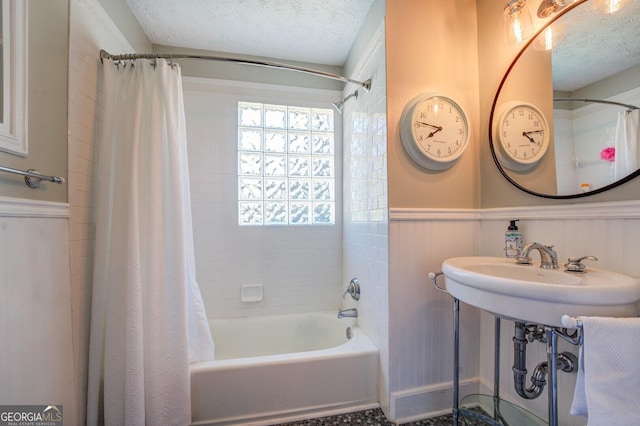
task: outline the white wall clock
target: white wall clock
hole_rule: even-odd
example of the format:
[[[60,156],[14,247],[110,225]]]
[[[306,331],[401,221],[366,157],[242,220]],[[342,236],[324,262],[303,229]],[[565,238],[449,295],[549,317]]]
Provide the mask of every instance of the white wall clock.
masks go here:
[[[543,113],[536,106],[525,102],[514,101],[504,103],[497,109],[493,125],[493,147],[498,159],[502,165],[511,170],[518,171],[524,171],[532,168],[543,158],[549,146],[549,125]]]
[[[402,143],[410,157],[419,165],[430,170],[442,170],[452,167],[464,152],[468,145],[470,134],[468,117],[461,106],[451,98],[433,93],[426,93],[416,97],[405,106],[400,121],[400,135]]]

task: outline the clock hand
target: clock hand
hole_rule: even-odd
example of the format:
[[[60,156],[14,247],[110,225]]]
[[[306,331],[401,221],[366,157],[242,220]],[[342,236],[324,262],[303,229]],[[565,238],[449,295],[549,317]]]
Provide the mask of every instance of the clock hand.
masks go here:
[[[431,138],[432,137],[438,132],[443,130],[442,126],[437,126],[429,124],[424,122],[418,121],[416,121],[416,124],[419,125],[430,127],[434,129],[436,129],[428,135],[427,138]]]
[[[530,132],[523,131],[522,135],[529,139],[529,142],[538,144],[538,142],[534,140],[531,136],[528,135],[538,133],[542,133],[545,131],[543,130],[537,130],[535,131],[528,131]]]
[[[417,121],[416,120],[416,124],[424,126],[429,127],[436,129],[441,129],[441,127],[429,124],[425,122]]]
[[[528,133],[530,132],[523,132],[522,135],[526,137],[531,143],[536,143],[536,142]]]
[[[441,131],[443,130],[442,126],[438,126],[440,127],[437,127],[437,129],[429,134],[428,137],[433,137],[436,133]]]

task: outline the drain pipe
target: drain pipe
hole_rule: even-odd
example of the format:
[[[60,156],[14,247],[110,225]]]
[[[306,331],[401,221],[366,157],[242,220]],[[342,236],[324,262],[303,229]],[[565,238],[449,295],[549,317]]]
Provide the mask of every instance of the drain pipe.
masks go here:
[[[548,370],[548,361],[540,362],[535,368],[531,378],[532,383],[530,387],[525,388],[525,383],[527,374],[526,363],[527,330],[525,324],[521,322],[515,322],[514,349],[514,363],[513,368],[515,390],[520,396],[526,399],[534,399],[540,396],[546,384],[546,377]],[[577,367],[577,358],[572,353],[564,352],[557,355],[557,368],[565,372],[573,372]]]
[[[547,362],[539,364],[535,369],[532,378],[532,384],[529,388],[525,388],[525,381],[527,376],[526,361],[526,348],[527,344],[525,323],[519,322],[515,322],[515,334],[513,339],[514,345],[514,361],[513,370],[515,391],[522,397],[526,399],[534,399],[540,396],[546,383],[545,379],[547,367],[546,366]],[[544,367],[540,365],[545,363]]]

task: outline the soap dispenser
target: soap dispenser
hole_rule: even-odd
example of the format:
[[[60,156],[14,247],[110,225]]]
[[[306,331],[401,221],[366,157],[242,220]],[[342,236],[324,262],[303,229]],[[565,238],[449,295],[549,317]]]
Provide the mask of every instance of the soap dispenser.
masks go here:
[[[505,248],[504,248],[506,257],[513,258],[517,257],[521,253],[522,249],[522,236],[516,224],[517,220],[510,220],[510,224],[507,229],[505,233]]]

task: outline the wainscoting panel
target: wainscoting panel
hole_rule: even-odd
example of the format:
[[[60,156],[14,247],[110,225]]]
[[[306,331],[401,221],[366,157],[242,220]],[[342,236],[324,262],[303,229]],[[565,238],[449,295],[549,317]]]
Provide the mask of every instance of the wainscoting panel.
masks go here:
[[[428,277],[428,272],[441,272],[441,264],[446,258],[478,254],[480,242],[480,216],[477,210],[404,210],[392,209],[390,216],[390,280],[389,287],[390,311],[389,315],[390,329],[391,410],[394,420],[416,418],[435,415],[450,409],[452,405],[451,395],[453,374],[453,301],[450,296],[435,289]],[[465,391],[477,391],[479,319],[479,310],[466,306],[461,315],[461,342],[460,375],[465,382]],[[439,277],[439,285],[444,286],[444,278]]]
[[[33,405],[40,404],[63,405],[65,413],[69,413],[69,424],[74,424],[75,408],[73,377],[73,352],[71,322],[71,301],[69,271],[69,233],[68,208],[65,204],[32,202],[27,200],[0,198],[0,340],[3,349],[0,358],[0,400],[4,404],[20,404]]]

